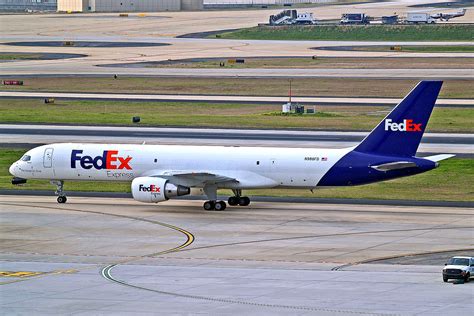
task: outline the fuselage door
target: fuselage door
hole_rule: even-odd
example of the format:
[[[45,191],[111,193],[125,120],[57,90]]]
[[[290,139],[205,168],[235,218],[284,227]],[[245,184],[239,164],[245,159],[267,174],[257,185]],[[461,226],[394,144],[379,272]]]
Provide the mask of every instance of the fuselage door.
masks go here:
[[[55,149],[51,148],[46,148],[44,154],[43,160],[43,164],[44,168],[52,168],[53,150]]]

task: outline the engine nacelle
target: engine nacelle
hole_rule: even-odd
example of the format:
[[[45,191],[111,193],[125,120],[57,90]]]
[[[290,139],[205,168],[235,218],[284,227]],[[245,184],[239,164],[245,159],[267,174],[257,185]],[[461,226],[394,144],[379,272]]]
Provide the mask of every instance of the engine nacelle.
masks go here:
[[[133,180],[131,186],[132,195],[135,200],[148,203],[156,203],[167,200],[172,197],[186,195],[190,194],[190,189],[191,188],[179,185],[177,186],[168,182],[168,180],[162,178],[156,177],[138,177]]]

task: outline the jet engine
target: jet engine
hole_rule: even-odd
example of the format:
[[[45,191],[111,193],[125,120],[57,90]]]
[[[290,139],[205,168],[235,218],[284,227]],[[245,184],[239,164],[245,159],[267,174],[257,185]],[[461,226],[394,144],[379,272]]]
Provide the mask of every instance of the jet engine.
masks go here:
[[[138,177],[133,180],[131,186],[132,195],[135,200],[148,203],[156,203],[167,200],[172,197],[181,196],[190,194],[190,188],[185,186],[177,185],[170,183],[165,179],[157,177]]]

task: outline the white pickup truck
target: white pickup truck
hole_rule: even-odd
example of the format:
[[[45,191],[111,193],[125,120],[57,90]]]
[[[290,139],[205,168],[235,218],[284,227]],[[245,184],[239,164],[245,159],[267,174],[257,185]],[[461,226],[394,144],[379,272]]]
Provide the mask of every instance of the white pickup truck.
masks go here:
[[[457,257],[453,257],[446,263],[442,273],[444,282],[448,282],[449,279],[462,279],[466,282],[469,282],[470,277],[474,275],[474,257],[455,256]]]

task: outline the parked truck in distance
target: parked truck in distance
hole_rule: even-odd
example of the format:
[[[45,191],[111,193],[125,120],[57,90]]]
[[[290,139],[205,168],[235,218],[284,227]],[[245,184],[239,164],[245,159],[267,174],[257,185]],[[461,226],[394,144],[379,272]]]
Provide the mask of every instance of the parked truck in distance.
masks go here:
[[[345,24],[343,25],[350,24],[369,24],[369,16],[363,13],[345,13],[347,14],[343,14],[340,21],[340,24]]]
[[[298,13],[297,10],[291,9],[293,10],[284,10],[277,14],[270,16],[269,21],[269,25],[287,25],[316,24],[317,22],[315,18],[313,17],[313,13],[306,12],[302,13]]]
[[[408,12],[406,21],[407,23],[418,24],[420,23],[431,24],[435,23],[435,19],[433,19],[429,13],[419,12]]]

